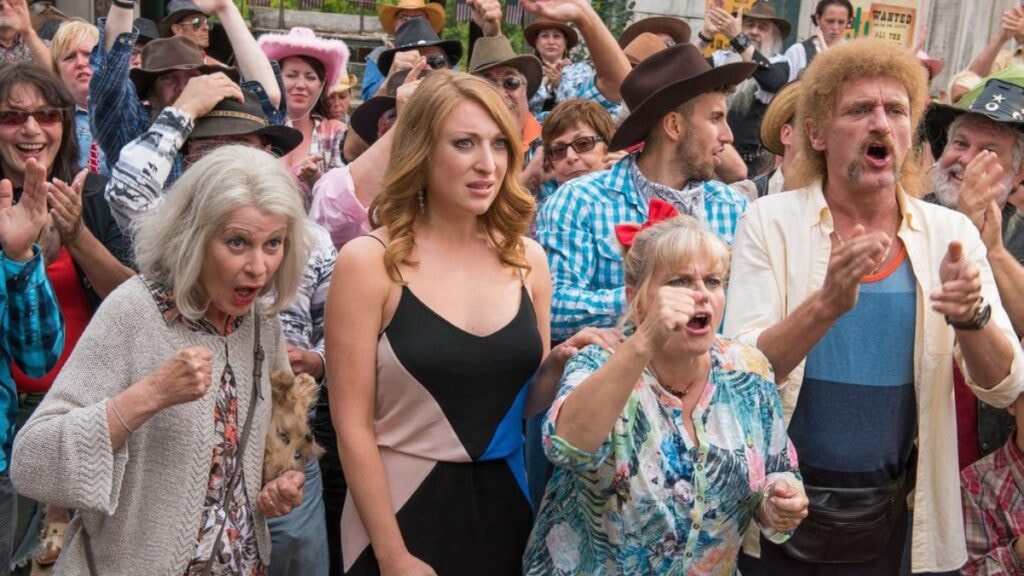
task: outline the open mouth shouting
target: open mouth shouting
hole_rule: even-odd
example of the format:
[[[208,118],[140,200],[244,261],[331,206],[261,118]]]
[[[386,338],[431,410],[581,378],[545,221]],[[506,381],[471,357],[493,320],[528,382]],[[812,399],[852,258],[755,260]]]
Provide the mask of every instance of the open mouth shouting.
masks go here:
[[[891,146],[886,142],[874,142],[868,144],[864,154],[865,160],[869,166],[878,169],[882,169],[887,167],[891,164],[892,157]]]
[[[686,325],[687,331],[688,333],[700,335],[708,333],[711,329],[711,315],[706,312],[697,312],[692,316]]]

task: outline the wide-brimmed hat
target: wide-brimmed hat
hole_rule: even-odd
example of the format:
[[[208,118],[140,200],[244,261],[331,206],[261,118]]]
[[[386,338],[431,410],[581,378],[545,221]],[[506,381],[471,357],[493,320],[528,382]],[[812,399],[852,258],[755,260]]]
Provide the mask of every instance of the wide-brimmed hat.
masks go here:
[[[323,65],[325,73],[324,86],[332,86],[338,82],[344,74],[349,60],[349,49],[344,41],[318,37],[311,29],[303,27],[292,27],[287,34],[268,33],[259,37],[257,43],[269,59],[280,62],[288,57],[299,56],[304,56],[315,59]]]
[[[915,55],[918,59],[930,72],[930,78],[934,78],[940,74],[944,68],[943,62],[936,58],[931,57],[923,50],[919,50]]]
[[[651,129],[663,116],[688,101],[701,94],[723,87],[736,85],[752,75],[757,65],[753,63],[734,63],[712,68],[699,50],[692,44],[686,43],[673,46],[652,55],[637,65],[625,78],[619,90],[630,114],[616,131],[609,146],[611,151],[627,148],[644,140]]]
[[[171,35],[171,26],[185,16],[192,13],[203,14],[206,13],[190,0],[171,0],[166,7],[167,14],[164,18],[160,20],[158,27],[160,35],[166,37]]]
[[[273,125],[268,122],[258,98],[254,93],[243,89],[244,99],[243,103],[231,98],[224,98],[207,114],[197,119],[188,139],[191,140],[205,138],[232,136],[254,135],[264,137],[276,155],[282,156],[296,148],[303,139],[302,133],[296,129],[282,125]]]
[[[669,35],[677,45],[689,42],[691,35],[690,26],[683,20],[669,16],[653,16],[636,21],[625,29],[619,39],[619,47],[625,47],[639,35],[646,32],[657,34],[662,33]]]
[[[568,52],[579,43],[579,37],[576,31],[566,23],[541,17],[536,17],[524,27],[523,31],[524,39],[528,45],[536,49],[536,39],[540,32],[547,29],[554,29],[560,31],[566,39],[566,52]]]
[[[795,115],[797,105],[801,92],[801,84],[799,79],[784,85],[773,97],[765,112],[760,128],[760,140],[763,147],[776,155],[782,156],[785,150],[780,138],[781,127],[791,121]]]
[[[1018,129],[1024,129],[1024,83],[1020,84],[999,78],[989,78],[979,93],[965,95],[957,105],[933,104],[926,111],[924,120],[926,134],[934,156],[938,157],[945,148],[948,128],[954,119],[966,113],[978,114],[996,122],[1010,125]]]
[[[358,77],[354,74],[350,74],[346,77],[344,77],[330,89],[329,94],[347,91],[358,85],[359,81]]]
[[[146,44],[153,40],[160,38],[160,33],[156,23],[149,19],[140,17],[134,20],[133,26],[139,33],[136,43],[141,46]]]
[[[201,50],[193,41],[180,35],[169,38],[160,38],[146,44],[141,55],[142,60],[141,67],[130,71],[129,75],[136,88],[137,95],[144,99],[155,78],[165,73],[180,70],[197,70],[202,74],[210,74],[222,71],[237,83],[239,79],[238,69],[217,65],[205,65]]]
[[[406,10],[418,10],[424,12],[431,27],[436,33],[440,33],[445,24],[446,17],[443,4],[421,0],[399,0],[396,5],[384,4],[378,4],[377,9],[381,25],[384,30],[393,36],[397,33],[394,25],[394,21],[399,11]]]
[[[646,32],[639,35],[630,42],[623,50],[631,66],[635,66],[652,55],[667,48],[666,44],[659,37],[652,33]]]
[[[777,17],[775,11],[774,5],[770,2],[766,0],[759,0],[749,10],[743,14],[743,19],[749,19],[770,20],[779,28],[781,39],[784,40],[788,37],[791,31],[791,25],[786,19]]]
[[[382,74],[386,76],[391,67],[395,55],[399,52],[408,51],[431,46],[438,46],[446,55],[450,65],[454,65],[462,57],[462,47],[461,42],[454,40],[442,40],[426,20],[418,18],[409,21],[399,29],[393,43],[395,47],[384,51],[378,56],[377,65]]]
[[[352,113],[349,119],[349,126],[366,144],[373,144],[378,138],[378,125],[380,117],[389,110],[396,108],[396,96],[398,88],[404,84],[410,70],[401,70],[387,80],[384,94],[377,95],[359,105]],[[423,70],[417,78],[421,80],[430,74],[431,70]]]
[[[527,98],[532,97],[540,85],[543,75],[543,70],[540,60],[532,55],[520,55],[516,54],[508,39],[502,35],[495,37],[481,37],[475,42],[468,72],[475,75],[479,75],[483,72],[497,67],[506,66],[514,68],[521,72],[525,77],[527,82]]]

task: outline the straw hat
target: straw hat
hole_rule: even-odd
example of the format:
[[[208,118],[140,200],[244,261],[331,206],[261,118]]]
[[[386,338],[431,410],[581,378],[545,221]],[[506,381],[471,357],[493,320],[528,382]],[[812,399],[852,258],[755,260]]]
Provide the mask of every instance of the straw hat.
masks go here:
[[[443,4],[432,2],[427,2],[423,0],[399,0],[397,5],[383,4],[378,4],[377,9],[382,28],[391,35],[396,35],[394,21],[399,11],[406,10],[416,10],[424,12],[428,21],[435,32],[439,33],[444,26],[446,18]]]
[[[333,94],[349,90],[358,85],[359,81],[358,77],[354,74],[350,74],[346,77],[343,77],[339,82],[332,87],[329,93]]]
[[[799,79],[791,82],[780,89],[772,99],[765,112],[760,128],[760,140],[763,147],[776,155],[782,156],[785,150],[780,138],[781,127],[791,121],[795,115],[801,91],[801,83]]]

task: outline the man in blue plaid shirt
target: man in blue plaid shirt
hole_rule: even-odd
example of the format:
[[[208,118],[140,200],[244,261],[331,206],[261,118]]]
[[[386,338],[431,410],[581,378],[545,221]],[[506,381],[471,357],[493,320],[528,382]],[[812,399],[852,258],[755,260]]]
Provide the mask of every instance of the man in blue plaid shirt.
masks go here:
[[[659,52],[640,63],[624,80],[620,91],[631,114],[618,129],[608,149],[615,151],[645,143],[642,151],[632,153],[611,167],[565,183],[542,207],[537,221],[537,239],[547,251],[554,287],[552,306],[552,340],[564,340],[585,326],[612,327],[626,309],[621,249],[613,236],[616,224],[646,221],[649,202],[656,197],[676,207],[679,211],[705,221],[714,232],[731,244],[737,221],[748,205],[744,197],[724,184],[712,180],[721,150],[733,139],[726,121],[726,90],[753,74],[755,63],[731,64],[712,69],[694,46],[682,43]]]
[[[24,190],[18,205],[12,207],[13,193],[10,181],[0,181],[0,243],[3,249],[0,258],[4,281],[0,288],[0,328],[3,356],[0,360],[0,506],[0,575],[9,574],[16,517],[15,510],[15,495],[9,477],[9,465],[18,411],[17,391],[9,367],[11,360],[30,377],[41,377],[54,367],[62,352],[64,340],[64,324],[53,289],[47,277],[40,247],[34,244],[47,220],[47,186],[44,169],[33,160],[28,161]]]
[[[205,66],[199,48],[189,41],[196,53],[194,64],[182,65],[186,57],[168,58],[167,54],[156,54],[155,47],[162,46],[166,52],[170,38],[151,42],[143,52],[143,69],[154,67],[162,72],[152,82],[146,81],[153,87],[140,94],[129,77],[129,69],[134,45],[139,33],[133,27],[134,10],[112,2],[107,18],[99,20],[100,38],[89,59],[94,73],[90,84],[90,122],[92,133],[106,156],[109,167],[116,164],[121,148],[147,131],[151,124],[163,107],[173,104],[189,82],[198,81],[196,77],[236,72],[232,69],[216,66]],[[195,4],[206,13],[215,15],[224,28],[235,54],[243,81],[240,88],[256,93],[270,124],[282,124],[287,117],[280,69],[269,61],[257,44],[234,3],[229,0],[198,0]],[[179,153],[166,184],[172,185],[182,172],[182,159]],[[223,91],[225,95],[241,100],[241,91],[236,88],[210,86],[206,89]],[[133,71],[132,81],[138,78],[138,71]]]

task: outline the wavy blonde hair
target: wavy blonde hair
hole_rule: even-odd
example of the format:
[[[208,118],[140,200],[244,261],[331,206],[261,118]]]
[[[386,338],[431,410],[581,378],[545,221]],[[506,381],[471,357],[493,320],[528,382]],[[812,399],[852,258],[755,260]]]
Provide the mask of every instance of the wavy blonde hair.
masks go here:
[[[372,202],[369,212],[372,227],[387,227],[390,236],[385,255],[385,263],[392,281],[402,282],[398,267],[402,264],[412,266],[418,264],[410,258],[415,242],[414,227],[421,215],[417,193],[426,189],[428,169],[442,126],[459,103],[466,100],[478,103],[487,110],[507,140],[507,169],[494,201],[485,213],[477,217],[480,227],[497,250],[501,263],[514,268],[529,269],[522,239],[536,210],[533,196],[517,181],[523,165],[520,130],[508,109],[503,98],[490,83],[483,79],[464,73],[441,70],[433,72],[423,81],[402,111],[395,127],[394,141],[383,184],[384,191]]]
[[[917,58],[904,48],[886,41],[864,38],[831,47],[815,58],[802,77],[801,95],[797,105],[795,126],[802,126],[806,133],[810,126],[820,131],[831,118],[835,104],[848,82],[872,78],[890,78],[902,83],[907,91],[910,104],[911,134],[915,134],[928,100],[926,71]],[[813,149],[809,138],[802,136],[799,140],[803,156],[797,163],[793,174],[786,177],[787,188],[792,189],[807,186],[818,178],[827,178],[825,152]],[[917,153],[911,148],[899,170],[899,184],[911,195],[919,195],[922,188],[923,173]]]
[[[136,262],[141,273],[153,280],[172,287],[177,310],[186,318],[196,321],[204,316],[209,302],[199,282],[208,240],[215,235],[229,215],[236,209],[250,207],[285,217],[288,221],[284,245],[284,256],[274,276],[260,295],[273,292],[273,301],[268,312],[274,314],[291,305],[303,277],[313,241],[303,204],[293,177],[281,161],[267,152],[245,145],[226,145],[211,152],[190,167],[168,192],[163,203],[134,224],[134,245]]]
[[[685,269],[696,259],[704,257],[711,261],[714,267],[712,271],[728,276],[730,263],[730,250],[726,244],[702,222],[688,215],[680,215],[656,224],[638,233],[631,247],[625,250],[623,260],[624,284],[635,290],[619,326],[637,326],[641,322],[640,310],[647,308],[646,292],[656,272],[666,268],[677,270]]]

